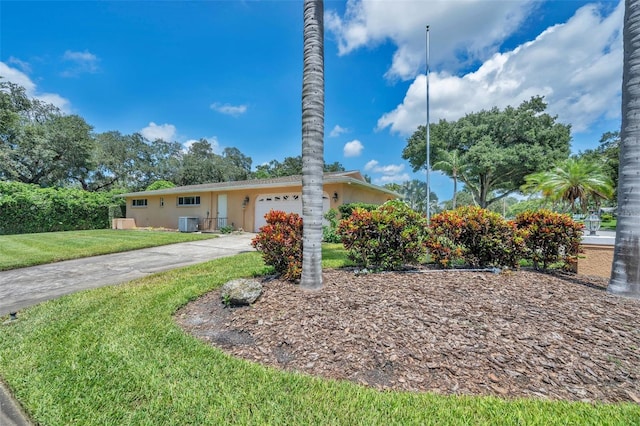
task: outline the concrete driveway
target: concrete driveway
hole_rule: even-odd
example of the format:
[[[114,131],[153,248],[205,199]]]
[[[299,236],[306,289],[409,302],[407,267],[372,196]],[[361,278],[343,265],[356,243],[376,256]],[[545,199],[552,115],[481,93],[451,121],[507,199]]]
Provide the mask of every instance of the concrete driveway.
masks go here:
[[[223,235],[213,239],[169,245],[120,253],[66,261],[50,264],[0,272],[0,316],[16,312],[23,308],[78,291],[126,282],[141,277],[158,272],[216,259],[254,250],[249,244],[255,234],[243,233]],[[15,426],[32,425],[19,406],[0,380],[0,426]]]
[[[0,272],[0,317],[38,303],[82,290],[125,282],[154,273],[254,250],[249,244],[255,234],[249,233],[223,234],[218,238],[163,246],[107,255],[86,258]]]
[[[154,273],[254,250],[250,245],[250,240],[256,234],[244,233],[243,234],[223,235],[220,238],[151,248],[121,253],[67,261],[45,265],[0,272],[0,317],[35,304],[77,291],[125,282]],[[9,392],[0,381],[0,426],[22,426],[31,424]],[[583,244],[614,244],[615,232],[601,231],[597,237],[585,237]]]

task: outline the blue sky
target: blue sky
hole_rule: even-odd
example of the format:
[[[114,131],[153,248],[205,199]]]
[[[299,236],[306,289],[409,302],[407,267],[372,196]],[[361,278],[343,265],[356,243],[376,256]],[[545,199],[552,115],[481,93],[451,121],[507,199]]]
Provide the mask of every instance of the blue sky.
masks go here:
[[[622,26],[624,2],[459,0],[449,1],[422,0],[325,1],[325,78],[326,82],[325,159],[368,174],[376,185],[424,177],[424,171],[416,174],[400,156],[408,138],[426,119],[426,25],[430,25],[430,118],[454,120],[472,111],[517,104],[535,95],[544,95],[550,112],[557,115],[560,122],[573,124],[573,152],[595,147],[603,131],[619,130],[622,63]],[[57,105],[65,112],[82,115],[96,132],[115,130],[188,143],[206,137],[219,153],[225,147],[236,147],[253,159],[253,166],[301,154],[302,1],[1,1],[0,6],[0,76],[26,87],[28,94]],[[451,181],[434,172],[431,186],[441,200],[451,199]]]

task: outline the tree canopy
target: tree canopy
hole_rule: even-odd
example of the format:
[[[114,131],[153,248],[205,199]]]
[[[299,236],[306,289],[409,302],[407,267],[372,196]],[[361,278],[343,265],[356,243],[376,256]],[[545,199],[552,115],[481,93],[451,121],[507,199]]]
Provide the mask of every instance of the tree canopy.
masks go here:
[[[598,147],[594,149],[589,149],[580,154],[580,158],[584,158],[593,163],[602,166],[601,170],[610,180],[613,186],[614,192],[617,194],[620,148],[620,131],[613,131],[611,132],[605,132],[600,139]]]
[[[608,199],[613,196],[613,189],[611,181],[602,170],[602,165],[591,162],[585,158],[570,158],[557,164],[550,170],[531,174],[525,178],[526,182],[522,189],[526,191],[540,191],[547,198],[555,202],[560,201],[567,202],[572,212],[576,211],[576,202],[579,202],[582,212],[586,213],[591,201],[595,206],[599,206],[601,200]]]
[[[28,98],[24,89],[16,84],[0,80],[0,164],[0,179],[17,181],[30,184],[51,185],[67,181],[82,171],[90,168],[92,151],[94,147],[91,135],[92,128],[78,115],[64,115],[54,106],[37,100]]]
[[[303,166],[302,155],[294,157],[285,157],[282,163],[275,159],[266,164],[258,165],[254,174],[254,177],[259,179],[298,175],[302,175],[302,164]],[[342,164],[336,161],[336,162],[329,164],[324,163],[323,168],[324,172],[331,172],[346,171]]]
[[[518,190],[523,183],[526,175],[546,169],[551,165],[569,156],[570,148],[570,126],[555,122],[557,117],[545,113],[546,105],[542,97],[534,97],[515,108],[510,106],[502,110],[495,107],[491,109],[468,114],[456,121],[441,120],[437,123],[430,124],[430,164],[446,161],[454,150],[459,157],[464,157],[466,166],[456,174],[472,194],[477,204],[484,208]],[[425,127],[421,126],[408,140],[403,152],[403,158],[409,161],[415,171],[426,167],[426,150]]]
[[[66,115],[53,105],[29,97],[23,87],[0,78],[0,181],[14,181],[46,187],[74,187],[89,191],[108,191],[113,190],[140,191],[157,181],[166,181],[178,185],[185,185],[298,175],[302,174],[302,156],[286,157],[283,161],[273,160],[252,170],[252,159],[234,147],[226,147],[219,153],[206,138],[201,139],[186,147],[177,141],[149,140],[139,133],[123,134],[117,131],[94,133],[91,125],[78,115]],[[337,161],[323,166],[324,172],[345,171],[343,165]]]

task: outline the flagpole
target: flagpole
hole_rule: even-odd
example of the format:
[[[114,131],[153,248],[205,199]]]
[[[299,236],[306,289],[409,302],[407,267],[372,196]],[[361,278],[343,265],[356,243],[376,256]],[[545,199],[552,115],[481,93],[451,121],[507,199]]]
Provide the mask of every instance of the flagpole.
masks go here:
[[[430,51],[430,37],[429,24],[426,27],[426,120],[426,179],[427,191],[426,202],[427,200],[426,213],[427,223],[431,222],[430,221],[430,150],[430,131],[429,98],[429,81],[430,67],[429,63]]]

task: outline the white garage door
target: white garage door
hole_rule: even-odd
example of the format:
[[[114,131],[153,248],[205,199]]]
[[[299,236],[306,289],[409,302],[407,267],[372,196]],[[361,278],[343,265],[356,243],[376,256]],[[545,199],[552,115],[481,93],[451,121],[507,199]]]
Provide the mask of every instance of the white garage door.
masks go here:
[[[274,194],[268,194],[258,195],[255,206],[255,225],[254,230],[257,232],[261,226],[267,225],[264,216],[271,210],[278,210],[290,213],[296,213],[302,217],[302,197],[301,193],[278,193]],[[326,192],[323,196],[323,213],[326,213],[329,209],[329,198]]]

